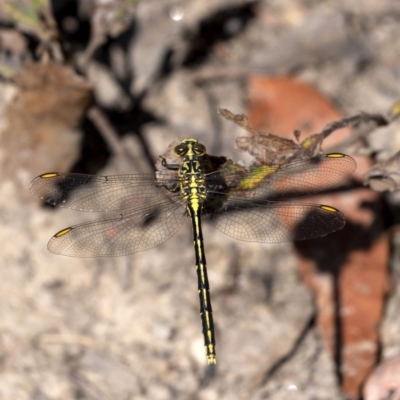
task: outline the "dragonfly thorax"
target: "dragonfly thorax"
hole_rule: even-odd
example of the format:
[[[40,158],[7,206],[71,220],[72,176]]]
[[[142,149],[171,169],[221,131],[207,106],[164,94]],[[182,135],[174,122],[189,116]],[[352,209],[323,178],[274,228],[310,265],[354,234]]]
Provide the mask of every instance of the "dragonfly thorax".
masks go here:
[[[207,195],[205,180],[204,170],[202,166],[202,159],[206,151],[205,146],[201,144],[195,139],[183,139],[179,145],[175,147],[174,151],[176,155],[183,158],[182,164],[178,171],[178,175],[180,179],[180,188],[183,199],[189,202],[201,203],[206,199]]]

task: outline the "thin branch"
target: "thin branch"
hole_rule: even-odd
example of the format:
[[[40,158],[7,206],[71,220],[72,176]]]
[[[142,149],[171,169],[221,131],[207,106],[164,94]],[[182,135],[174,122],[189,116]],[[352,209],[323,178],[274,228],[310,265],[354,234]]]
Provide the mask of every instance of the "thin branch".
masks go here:
[[[126,149],[122,144],[117,132],[105,114],[96,106],[92,106],[88,111],[87,115],[99,131],[105,141],[111,150],[114,156],[121,157],[131,166],[134,167],[136,163],[134,159],[130,153]]]

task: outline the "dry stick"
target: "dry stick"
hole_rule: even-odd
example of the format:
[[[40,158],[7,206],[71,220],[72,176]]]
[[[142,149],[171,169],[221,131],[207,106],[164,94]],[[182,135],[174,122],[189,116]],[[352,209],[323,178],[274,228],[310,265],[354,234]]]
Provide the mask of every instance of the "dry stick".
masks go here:
[[[198,70],[188,72],[188,76],[196,83],[203,83],[212,80],[231,79],[235,79],[244,77],[252,73],[257,72],[243,67],[238,66],[222,67],[213,67],[204,67]]]
[[[135,168],[136,164],[134,158],[125,148],[122,144],[116,131],[107,117],[97,106],[91,106],[87,114],[89,118],[97,128],[111,150],[114,156],[121,157],[127,164],[129,168]],[[125,277],[120,281],[125,282],[131,282],[132,269],[133,267],[128,257],[126,261],[125,269],[124,273]],[[128,290],[131,284],[129,283],[122,286],[124,290]]]
[[[103,35],[95,36],[92,35],[88,45],[81,56],[78,59],[77,65],[79,70],[83,72],[85,72],[85,76],[87,76],[86,72],[89,64],[92,59],[94,54],[99,47],[105,43],[106,39],[107,38]]]
[[[371,128],[359,130],[359,131],[352,135],[338,146],[334,146],[334,151],[345,151],[355,143],[370,133],[378,127],[388,125],[390,122],[383,116],[379,114],[374,114],[362,113],[354,116],[337,121],[331,123],[325,126],[323,129],[316,133],[324,136],[325,137],[331,133],[335,131],[349,126],[354,127],[360,123],[374,122],[375,126]],[[333,151],[333,149],[329,150]]]
[[[128,165],[134,167],[135,163],[134,159],[129,152],[125,149],[120,140],[116,131],[104,113],[96,106],[92,106],[88,111],[88,116],[89,118],[97,128],[111,150],[112,153],[116,156],[123,157],[124,161],[128,162]]]

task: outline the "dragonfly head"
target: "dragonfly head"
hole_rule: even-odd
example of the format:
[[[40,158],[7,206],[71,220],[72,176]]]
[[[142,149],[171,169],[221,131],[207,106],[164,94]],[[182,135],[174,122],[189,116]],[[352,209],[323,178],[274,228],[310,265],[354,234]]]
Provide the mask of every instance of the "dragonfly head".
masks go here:
[[[174,153],[179,157],[183,157],[188,154],[189,155],[193,155],[202,156],[206,153],[206,149],[204,145],[200,143],[199,143],[197,139],[189,138],[185,138],[187,139],[182,139],[179,145],[177,145],[174,149]]]

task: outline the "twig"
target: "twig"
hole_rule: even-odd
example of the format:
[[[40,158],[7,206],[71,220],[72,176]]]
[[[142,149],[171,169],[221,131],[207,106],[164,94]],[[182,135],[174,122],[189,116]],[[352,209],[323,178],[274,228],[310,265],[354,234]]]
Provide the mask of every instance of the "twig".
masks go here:
[[[96,106],[92,106],[88,111],[88,117],[93,123],[99,131],[105,141],[115,156],[123,157],[129,166],[135,166],[135,162],[134,159],[121,143],[118,134],[104,113]]]
[[[372,128],[363,129],[350,136],[338,146],[334,146],[335,151],[339,151],[341,150],[345,151],[349,149],[349,147],[378,127],[383,126],[389,125],[390,121],[381,114],[374,114],[362,113],[351,117],[336,121],[325,126],[323,129],[316,133],[324,136],[325,137],[331,133],[335,131],[349,126],[354,127],[361,123],[373,122],[376,125]]]

